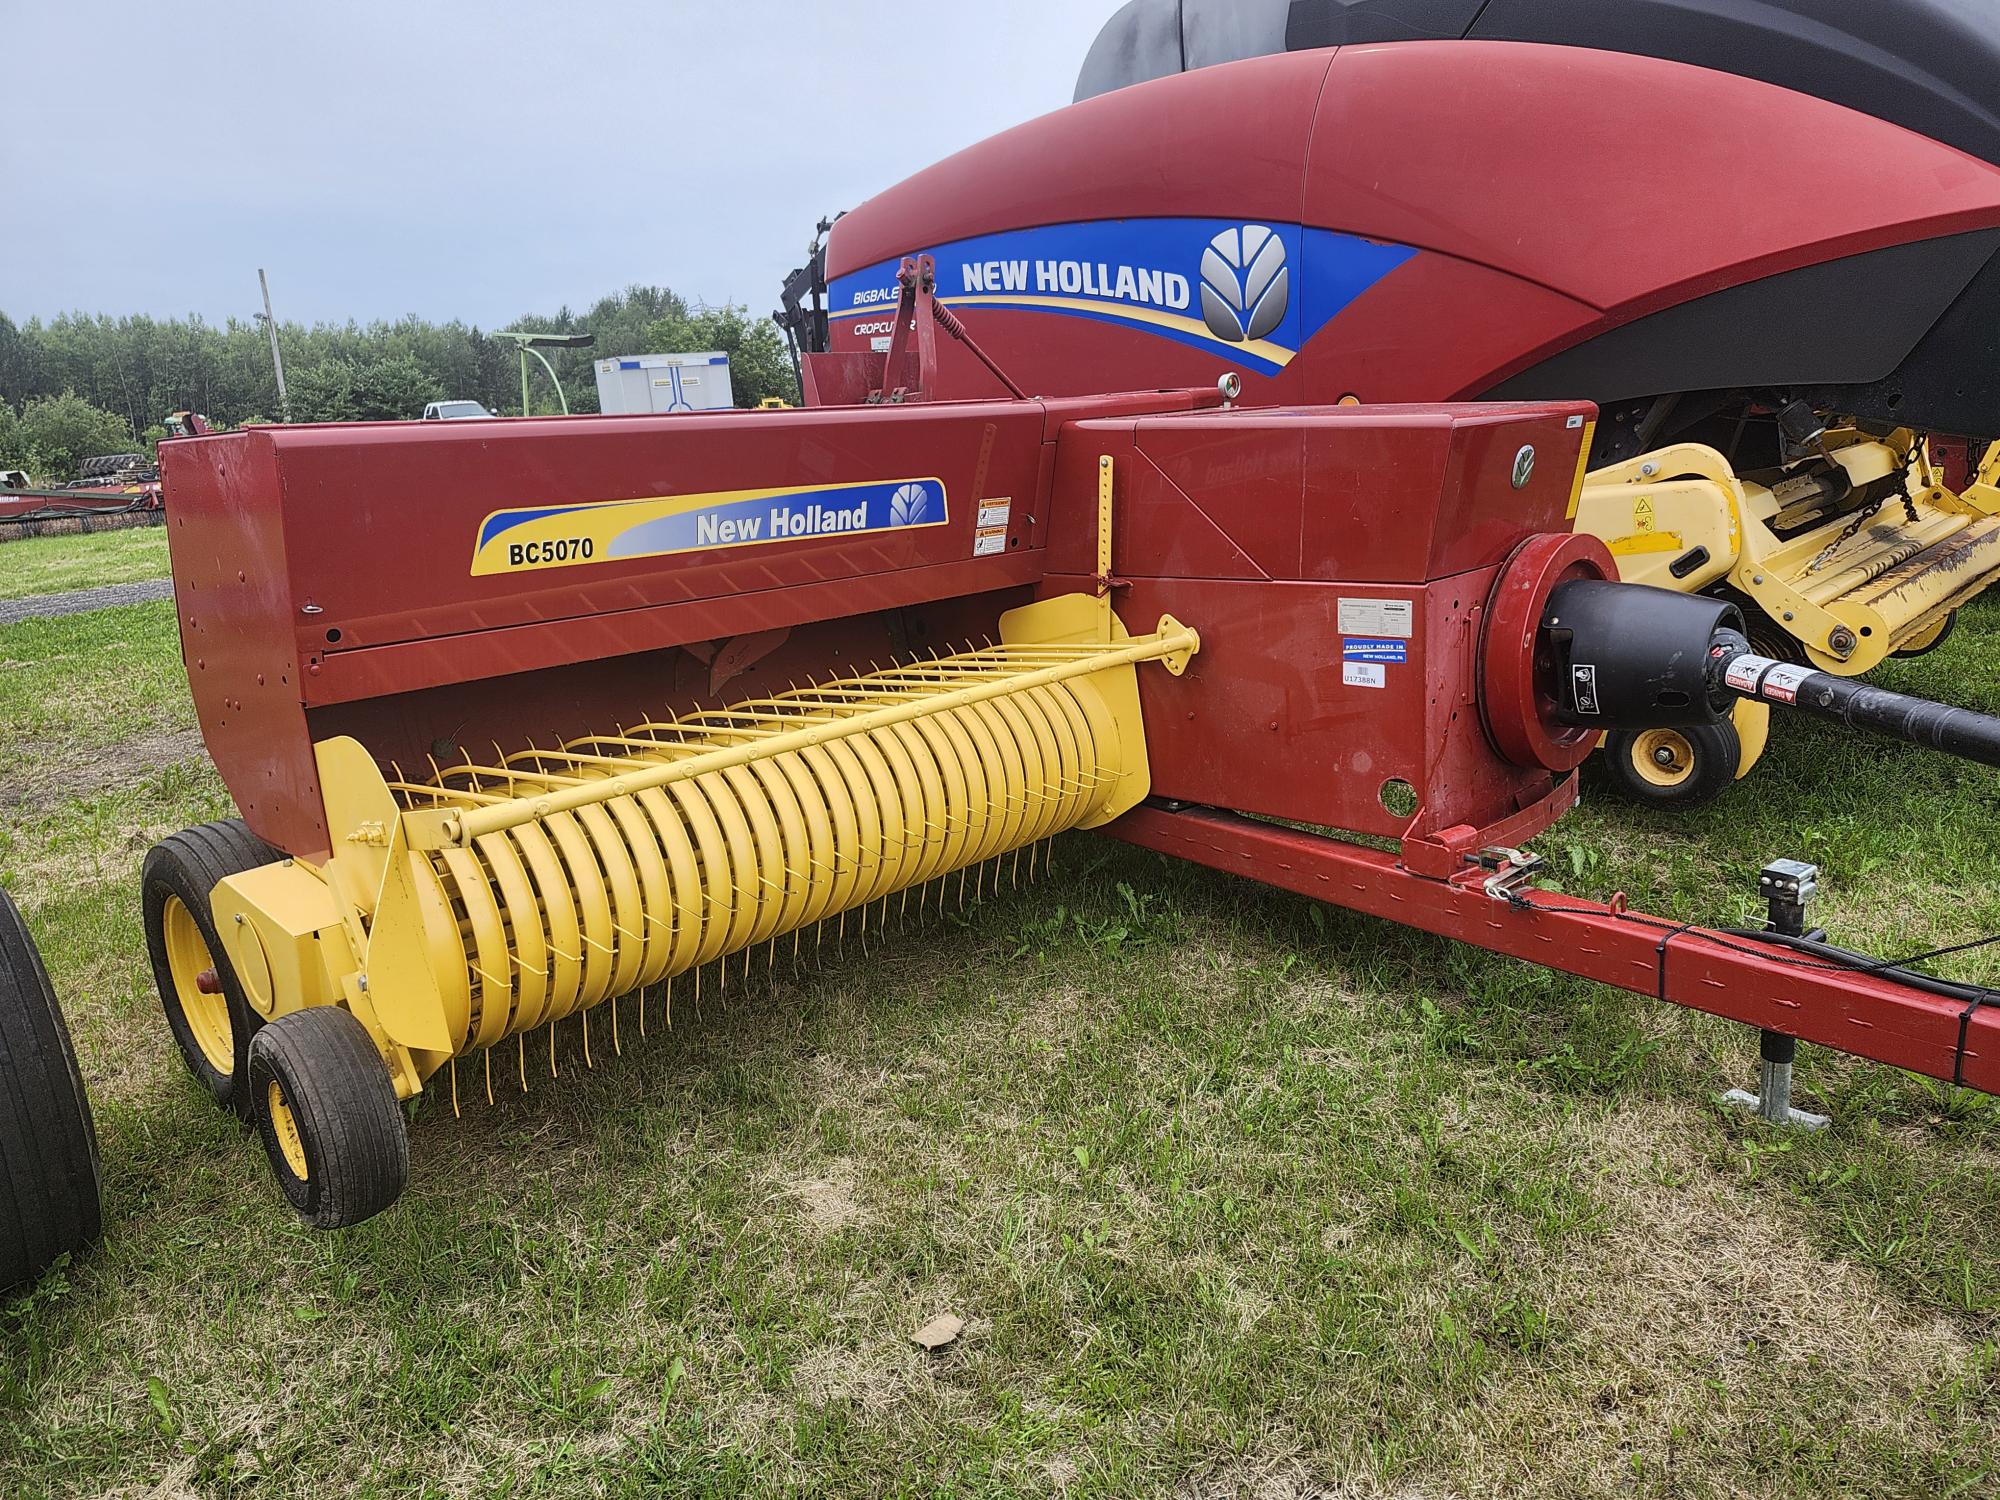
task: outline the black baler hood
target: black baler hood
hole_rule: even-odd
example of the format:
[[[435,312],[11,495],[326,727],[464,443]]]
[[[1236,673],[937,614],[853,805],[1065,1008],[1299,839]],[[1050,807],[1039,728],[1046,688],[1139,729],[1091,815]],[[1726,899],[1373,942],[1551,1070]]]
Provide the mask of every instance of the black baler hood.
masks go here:
[[[1356,43],[1462,38],[1570,45],[1656,57],[1749,77],[1866,112],[2000,165],[2000,5],[1994,0],[1132,0],[1107,23],[1086,58],[1075,92],[1079,99],[1166,74],[1244,57]],[[1774,170],[1793,143],[1773,143]]]

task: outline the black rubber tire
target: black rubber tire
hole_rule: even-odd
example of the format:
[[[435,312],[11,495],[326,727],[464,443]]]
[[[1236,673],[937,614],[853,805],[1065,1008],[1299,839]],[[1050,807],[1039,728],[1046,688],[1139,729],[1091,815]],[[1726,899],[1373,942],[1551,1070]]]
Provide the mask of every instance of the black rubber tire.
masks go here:
[[[93,1120],[66,1026],[39,955],[13,902],[0,890],[0,1290],[37,1277],[64,1252],[75,1253],[98,1237],[101,1227],[99,1158]]]
[[[147,460],[143,453],[127,453],[93,457],[83,460],[80,470],[81,477],[88,479],[110,476],[127,470],[143,467]]]
[[[188,1069],[219,1106],[250,1118],[248,1091],[239,1085],[245,1076],[250,1041],[263,1022],[249,1002],[217,935],[211,911],[211,893],[222,879],[284,858],[279,852],[255,836],[239,818],[203,824],[167,838],[148,852],[141,875],[145,932],[150,960],[168,1025]],[[214,966],[227,1006],[233,1045],[233,1065],[224,1073],[203,1053],[180,1003],[168,958],[164,924],[170,897],[179,900],[193,917]]]
[[[1617,731],[1607,736],[1603,751],[1612,781],[1621,795],[1643,805],[1671,811],[1687,811],[1710,805],[1736,781],[1741,759],[1741,743],[1733,723],[1727,720],[1673,731],[1692,753],[1692,764],[1678,781],[1666,785],[1643,774],[1636,761],[1647,732]]]
[[[1777,661],[1808,666],[1810,660],[1803,643],[1775,622],[1753,610],[1746,611],[1749,638],[1753,652]]]
[[[1910,660],[1924,657],[1940,648],[1954,633],[1959,621],[1959,611],[1955,607],[1947,614],[1943,627],[1935,637],[1923,646],[1912,649],[1894,651],[1890,655],[1896,659]]]
[[[407,1183],[410,1160],[407,1129],[388,1068],[366,1028],[343,1007],[319,1006],[281,1016],[259,1031],[251,1045],[248,1077],[261,1139],[282,1191],[306,1224],[323,1229],[349,1228],[393,1205]],[[279,1090],[294,1127],[306,1171],[301,1175],[288,1160],[269,1101],[273,1084]]]

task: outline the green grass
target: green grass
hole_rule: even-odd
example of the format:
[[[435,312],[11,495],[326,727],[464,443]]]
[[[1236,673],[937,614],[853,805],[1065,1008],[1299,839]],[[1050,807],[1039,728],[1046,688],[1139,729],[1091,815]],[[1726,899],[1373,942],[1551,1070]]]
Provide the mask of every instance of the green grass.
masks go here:
[[[0,769],[0,818],[11,818],[103,785],[126,783],[158,766],[201,755],[194,714],[179,653],[173,602],[164,601],[36,619],[0,628],[0,746],[6,750]]]
[[[166,531],[163,526],[145,526],[83,535],[31,538],[0,543],[0,601],[166,577],[170,572]]]
[[[257,1145],[200,1099],[173,1054],[146,974],[134,875],[149,840],[228,806],[194,746],[174,760],[31,786],[0,765],[0,797],[16,803],[0,876],[19,890],[71,1016],[104,1143],[106,1242],[0,1314],[0,1494],[447,1495],[1961,1495],[2000,1495],[2000,1108],[1883,1067],[1802,1048],[1801,1102],[1836,1114],[1827,1134],[1779,1137],[1712,1100],[1755,1074],[1753,1032],[1080,835],[1061,841],[1054,877],[882,942],[677,1003],[671,1031],[623,1006],[624,1054],[584,1070],[568,1036],[562,1077],[486,1104],[468,1073],[463,1118],[434,1090],[414,1123],[412,1187],[394,1212],[336,1237],[303,1230],[272,1188]],[[1709,921],[1747,917],[1757,866],[1796,853],[1829,871],[1820,917],[1842,941],[1896,951],[2000,930],[2000,798],[1991,774],[1800,722],[1781,724],[1769,764],[1712,811],[1675,821],[1592,799],[1539,845],[1574,889]],[[0,630],[0,741],[98,746],[188,723],[170,617],[162,605]],[[2000,609],[1981,608],[1940,656],[1882,673],[1891,683],[2000,710]],[[958,1344],[928,1356],[907,1335],[941,1310],[968,1320]],[[1995,960],[1971,955],[1954,972],[1993,979]]]

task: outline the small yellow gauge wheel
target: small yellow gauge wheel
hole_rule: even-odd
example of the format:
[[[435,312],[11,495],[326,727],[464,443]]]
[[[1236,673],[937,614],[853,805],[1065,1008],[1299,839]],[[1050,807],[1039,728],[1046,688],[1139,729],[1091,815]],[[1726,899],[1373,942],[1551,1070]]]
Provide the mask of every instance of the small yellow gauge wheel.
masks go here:
[[[189,1070],[218,1104],[247,1118],[253,1110],[242,1083],[250,1038],[262,1021],[248,1002],[214,926],[210,902],[215,886],[225,877],[262,866],[282,857],[251,833],[243,821],[231,819],[186,830],[158,843],[147,855],[141,876],[144,923],[151,964],[169,1028]]]
[[[301,1182],[309,1177],[308,1163],[296,1119],[285,1097],[282,1085],[273,1077],[266,1086],[265,1110],[282,1166],[290,1175]]]
[[[259,1030],[249,1048],[248,1077],[256,1103],[258,1131],[283,1194],[306,1223],[321,1229],[348,1228],[388,1208],[402,1192],[409,1173],[408,1133],[389,1071],[372,1037],[359,1020],[339,1006],[320,1006],[283,1015]]]
[[[1689,810],[1710,804],[1736,780],[1741,756],[1740,740],[1733,725],[1727,720],[1708,725],[1615,732],[1606,737],[1604,750],[1613,783],[1623,795],[1636,802],[1671,810]]]
[[[1899,659],[1911,659],[1924,656],[1937,649],[1951,636],[1958,622],[1958,610],[1953,608],[1931,627],[1904,640],[1890,655]]]

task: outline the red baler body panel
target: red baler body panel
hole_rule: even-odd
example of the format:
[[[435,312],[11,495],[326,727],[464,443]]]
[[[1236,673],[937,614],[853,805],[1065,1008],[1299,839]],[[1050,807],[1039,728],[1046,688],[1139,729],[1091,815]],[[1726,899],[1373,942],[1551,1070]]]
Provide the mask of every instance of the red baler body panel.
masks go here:
[[[888,332],[897,258],[926,251],[938,259],[940,294],[1008,373],[1031,393],[1066,394],[1150,384],[1207,384],[1229,369],[1244,375],[1246,402],[1460,400],[1604,331],[1719,290],[1873,251],[2000,226],[2000,168],[1845,107],[1751,80],[1646,57],[1540,45],[1456,41],[1363,46],[1259,58],[1125,88],[1039,118],[954,155],[863,204],[834,225],[827,252],[832,351],[867,351]],[[1284,245],[1291,305],[1266,339],[1218,339],[1204,322],[1200,285],[1210,237],[1244,224],[1272,230]],[[941,395],[992,394],[998,386],[961,347],[943,344]],[[1185,283],[1122,285],[1123,263]]]
[[[1549,792],[1549,776],[1498,762],[1477,725],[1467,639],[1496,569],[1526,535],[1563,528],[1588,407],[1195,411],[1187,393],[1050,402],[981,402],[704,416],[270,428],[173,444],[165,453],[182,644],[206,742],[247,821],[273,844],[310,858],[328,848],[311,744],[338,733],[356,735],[386,764],[548,741],[994,631],[1000,610],[1036,595],[1094,590],[1097,463],[1110,454],[1117,474],[1116,604],[1136,634],[1169,611],[1204,624],[1209,645],[1185,678],[1144,674],[1162,793],[1392,835],[1502,818]],[[800,490],[924,488],[932,510],[871,518],[868,530],[614,554],[659,521],[797,510]],[[1391,599],[1395,664],[1344,674],[1341,628]],[[1386,812],[1376,792],[1391,777],[1437,792],[1414,823]],[[506,558],[511,536],[569,553]],[[1542,456],[1522,488],[1510,481],[1524,444]],[[1441,650],[1452,687],[1425,686]],[[1005,507],[1004,538],[980,516]]]

